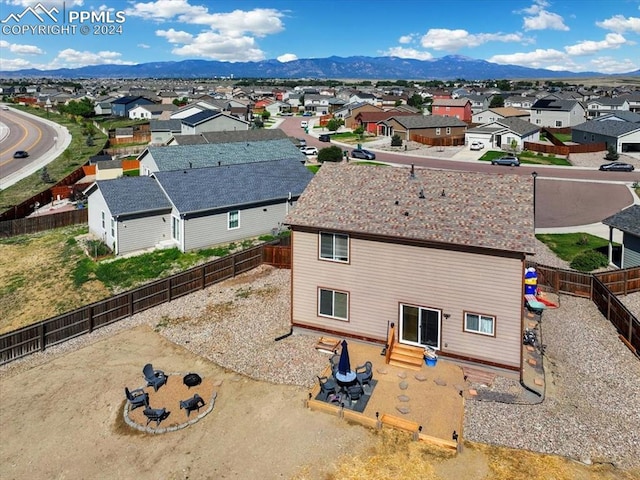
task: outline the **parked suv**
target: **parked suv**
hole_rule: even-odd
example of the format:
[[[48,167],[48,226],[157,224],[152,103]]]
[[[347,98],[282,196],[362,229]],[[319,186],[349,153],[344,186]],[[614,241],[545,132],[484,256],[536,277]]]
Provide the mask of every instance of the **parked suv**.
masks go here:
[[[491,161],[492,165],[520,166],[520,162],[517,157],[512,155],[507,155],[509,156],[504,156],[493,160]]]
[[[354,149],[351,153],[351,157],[354,158],[359,158],[367,160],[374,160],[376,157],[374,153],[369,151],[365,149]]]

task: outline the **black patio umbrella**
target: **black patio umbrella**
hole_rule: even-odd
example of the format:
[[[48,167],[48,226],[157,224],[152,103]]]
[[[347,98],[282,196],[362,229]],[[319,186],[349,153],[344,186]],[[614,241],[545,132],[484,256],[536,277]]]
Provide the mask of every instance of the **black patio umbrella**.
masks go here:
[[[349,355],[346,340],[343,339],[341,352],[338,367],[338,372],[342,375],[347,375],[351,370]]]

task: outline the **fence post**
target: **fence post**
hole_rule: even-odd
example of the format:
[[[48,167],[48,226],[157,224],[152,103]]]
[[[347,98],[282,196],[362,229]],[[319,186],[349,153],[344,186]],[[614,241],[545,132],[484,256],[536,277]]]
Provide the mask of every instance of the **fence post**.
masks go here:
[[[172,298],[171,284],[171,280],[172,279],[168,278],[166,284],[166,285],[168,300],[166,301],[171,302]]]
[[[201,268],[201,275],[202,289],[205,289],[206,285],[206,270],[205,265],[202,265]]]
[[[134,314],[133,294],[133,292],[129,292],[128,297],[128,304],[129,316],[133,316]]]
[[[237,254],[233,254],[232,257],[232,277],[235,277],[236,275],[236,258]]]
[[[45,350],[45,323],[41,322],[39,326],[40,347],[40,350],[43,351]]]
[[[93,329],[94,329],[93,312],[93,308],[94,307],[90,306],[88,308],[88,333],[92,333]]]

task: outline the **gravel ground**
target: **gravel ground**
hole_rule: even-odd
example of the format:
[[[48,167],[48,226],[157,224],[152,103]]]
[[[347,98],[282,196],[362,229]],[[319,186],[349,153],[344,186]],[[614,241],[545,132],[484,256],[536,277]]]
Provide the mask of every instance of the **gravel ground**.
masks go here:
[[[640,466],[640,437],[636,431],[640,421],[640,363],[618,339],[615,330],[588,300],[562,295],[559,309],[545,311],[542,326],[542,338],[547,347],[545,359],[546,389],[544,401],[536,405],[524,405],[468,400],[465,405],[465,438],[475,441],[562,455],[586,462],[609,462],[624,468]],[[136,325],[148,324],[170,340],[229,369],[266,382],[311,386],[317,374],[326,364],[326,355],[316,352],[313,347],[318,337],[314,334],[294,333],[279,341],[273,340],[289,333],[289,313],[290,271],[263,266],[241,276],[143,312],[130,318],[1,367],[0,374],[12,376],[64,353]],[[519,387],[517,382],[499,377],[490,388],[510,393]],[[553,258],[542,258],[549,252],[540,252],[538,262],[553,265]],[[640,293],[627,298],[636,308],[640,306]]]

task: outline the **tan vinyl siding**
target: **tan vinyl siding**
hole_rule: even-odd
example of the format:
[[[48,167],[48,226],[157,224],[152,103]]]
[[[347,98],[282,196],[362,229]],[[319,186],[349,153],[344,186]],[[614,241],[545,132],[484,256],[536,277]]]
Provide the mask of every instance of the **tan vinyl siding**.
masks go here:
[[[292,319],[294,323],[385,341],[388,320],[398,324],[400,303],[436,309],[450,315],[449,319],[441,318],[441,351],[511,366],[519,366],[520,360],[522,300],[522,263],[519,259],[473,253],[377,242],[351,238],[349,264],[318,260],[318,234],[295,231],[293,237]],[[317,286],[349,292],[349,322],[317,316]],[[496,316],[495,338],[463,331],[464,311]]]

